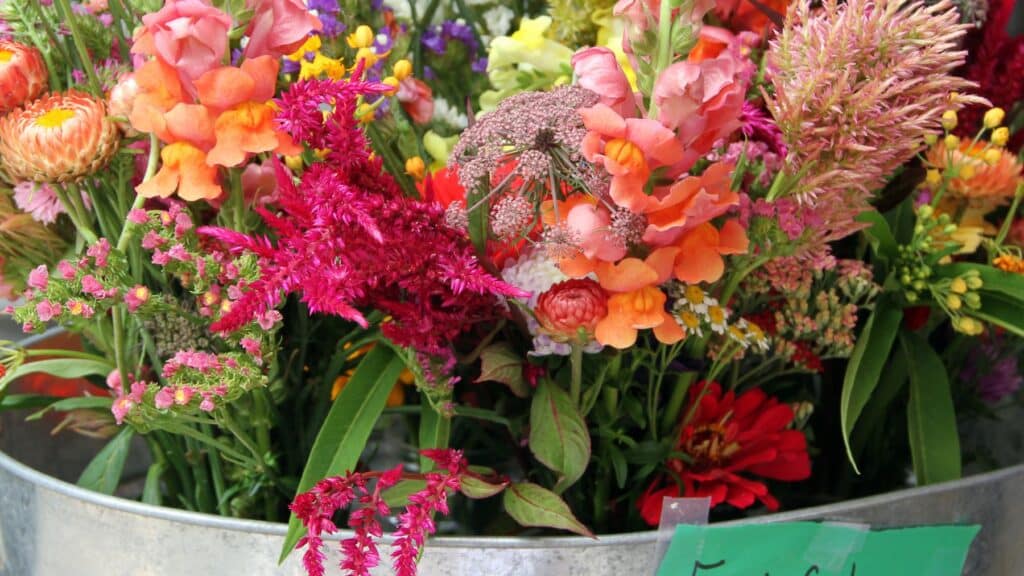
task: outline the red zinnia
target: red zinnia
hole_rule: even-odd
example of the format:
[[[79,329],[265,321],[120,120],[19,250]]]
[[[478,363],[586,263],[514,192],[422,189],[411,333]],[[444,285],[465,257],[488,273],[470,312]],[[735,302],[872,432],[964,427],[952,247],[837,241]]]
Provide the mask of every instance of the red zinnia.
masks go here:
[[[590,339],[598,322],[608,314],[608,296],[597,282],[588,278],[568,280],[555,284],[547,291],[540,295],[535,310],[536,317],[543,330],[558,341],[586,341]]]
[[[670,459],[666,465],[672,474],[655,479],[638,501],[642,517],[648,524],[658,525],[663,497],[710,497],[712,507],[724,502],[741,509],[746,508],[759,501],[772,511],[780,506],[764,483],[747,477],[743,473],[781,481],[797,481],[809,478],[811,471],[805,436],[801,431],[787,429],[794,417],[792,408],[756,389],[737,395],[731,391],[723,395],[720,384],[701,382],[691,388],[688,412],[697,404],[689,423],[682,430],[676,449],[690,456],[691,463]],[[682,495],[678,483],[672,482],[672,476],[678,477],[682,484]]]

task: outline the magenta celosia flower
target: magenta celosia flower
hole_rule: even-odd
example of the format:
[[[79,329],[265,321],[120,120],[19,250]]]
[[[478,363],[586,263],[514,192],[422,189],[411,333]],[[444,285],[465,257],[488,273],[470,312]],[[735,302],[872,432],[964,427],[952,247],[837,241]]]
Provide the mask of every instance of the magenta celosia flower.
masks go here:
[[[226,332],[263,318],[278,305],[283,294],[297,293],[312,312],[336,315],[365,326],[367,322],[358,308],[371,307],[385,312],[390,318],[383,326],[383,333],[395,343],[438,356],[450,354],[450,342],[469,325],[502,314],[495,295],[518,295],[520,291],[491,276],[481,267],[465,234],[445,226],[442,206],[403,197],[393,179],[382,170],[380,160],[370,158],[368,143],[352,116],[357,95],[381,93],[380,85],[357,81],[343,82],[312,80],[294,84],[279,100],[279,127],[312,148],[327,149],[326,161],[310,166],[297,186],[289,173],[277,164],[279,214],[255,207],[276,236],[276,241],[219,228],[200,228],[199,233],[218,240],[234,253],[250,252],[259,258],[260,277],[247,285],[241,296],[211,328]],[[325,120],[324,107],[334,107]]]

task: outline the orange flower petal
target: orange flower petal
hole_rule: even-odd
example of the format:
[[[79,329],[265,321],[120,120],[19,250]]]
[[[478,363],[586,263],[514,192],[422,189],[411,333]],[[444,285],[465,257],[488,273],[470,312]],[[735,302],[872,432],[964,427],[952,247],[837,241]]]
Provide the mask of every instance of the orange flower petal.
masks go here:
[[[253,58],[245,59],[241,65],[241,70],[248,74],[253,81],[253,89],[251,95],[247,99],[262,103],[273,98],[276,87],[277,76],[279,69],[279,62],[270,55],[266,55]]]
[[[615,316],[610,312],[605,318],[599,321],[595,329],[594,337],[600,344],[611,346],[618,349],[625,349],[634,345],[637,339],[638,334],[636,329],[631,328],[628,324],[623,322],[621,316]]]
[[[246,102],[220,114],[215,123],[216,144],[208,154],[206,160],[210,165],[237,166],[245,161],[247,153],[258,153],[271,151],[278,147],[278,138],[273,123],[273,110],[269,105]]]
[[[611,108],[604,104],[598,104],[588,108],[581,108],[579,112],[583,119],[584,125],[588,130],[599,133],[609,138],[621,138],[625,136],[627,123],[625,119]]]
[[[725,222],[719,233],[719,254],[743,254],[747,253],[749,246],[749,240],[744,229],[737,220],[733,219]]]
[[[680,242],[681,251],[676,261],[674,271],[677,279],[687,283],[710,282],[718,281],[724,271],[724,263],[718,251],[719,239],[719,232],[709,223],[705,223],[684,234]]]
[[[654,328],[654,333],[659,342],[666,344],[674,344],[685,338],[685,332],[680,324],[666,312],[665,315],[665,321]]]
[[[595,268],[602,288],[612,292],[632,292],[658,282],[658,272],[639,258],[626,258],[615,264],[600,261]]]
[[[562,259],[558,264],[559,268],[564,274],[572,278],[581,278],[595,271],[595,262],[591,260],[581,253],[580,253],[571,258]]]
[[[661,284],[668,280],[671,276],[674,268],[674,263],[681,249],[677,247],[663,247],[655,250],[644,260],[646,264],[656,271],[658,277],[655,284]]]
[[[212,199],[218,197],[222,191],[216,181],[217,169],[206,164],[206,153],[187,142],[177,142],[164,147],[161,151],[162,166],[159,172],[151,179],[139,185],[136,189],[142,197],[169,197],[177,187],[180,198],[190,201],[202,199]]]
[[[152,198],[157,197],[166,198],[171,196],[175,191],[178,185],[179,179],[179,174],[177,168],[164,163],[158,172],[150,179],[136,186],[136,192],[141,196],[145,198]]]
[[[169,140],[178,141],[186,141],[200,148],[208,148],[213,145],[215,141],[214,126],[208,108],[204,105],[179,103],[164,115],[167,125],[167,129],[170,136]]]
[[[287,156],[295,156],[301,154],[303,150],[303,147],[295,142],[293,138],[287,133],[277,130],[275,132],[278,140],[278,144],[274,151],[279,154]]]
[[[251,100],[256,88],[256,83],[251,75],[241,69],[232,67],[221,67],[205,73],[194,82],[198,92],[200,102],[214,109],[225,110],[247,101]]]

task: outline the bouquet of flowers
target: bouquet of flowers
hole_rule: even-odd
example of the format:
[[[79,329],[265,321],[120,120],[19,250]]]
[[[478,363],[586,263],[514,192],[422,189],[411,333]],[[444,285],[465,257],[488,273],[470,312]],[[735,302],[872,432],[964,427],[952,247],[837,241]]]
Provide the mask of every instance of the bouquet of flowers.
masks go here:
[[[382,562],[376,538],[393,531],[392,565],[398,575],[412,575],[426,538],[437,531],[479,534],[558,530],[588,535],[658,526],[664,497],[709,497],[715,519],[822,502],[899,487],[954,479],[981,458],[960,447],[959,422],[994,417],[1019,397],[1024,308],[1021,131],[1024,120],[1024,39],[1008,35],[1013,2],[874,0],[608,0],[529,2],[286,0],[7,0],[0,8],[0,269],[13,318],[29,333],[57,326],[82,336],[78,349],[39,350],[3,343],[0,405],[68,414],[76,429],[112,439],[79,483],[108,494],[116,490],[131,436],[142,436],[152,456],[143,501],[228,516],[291,521],[284,555],[299,547],[309,574],[325,574],[324,538],[344,527],[341,571],[361,575]],[[7,385],[33,372],[89,381],[77,396],[6,394]]]

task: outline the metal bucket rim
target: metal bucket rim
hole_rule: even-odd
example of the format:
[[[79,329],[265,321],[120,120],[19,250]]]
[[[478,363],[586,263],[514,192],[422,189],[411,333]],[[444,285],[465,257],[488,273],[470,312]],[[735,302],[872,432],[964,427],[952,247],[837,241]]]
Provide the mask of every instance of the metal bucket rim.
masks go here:
[[[93,504],[129,513],[193,525],[285,537],[288,529],[288,524],[256,520],[229,518],[202,513],[153,505],[94,492],[55,478],[31,468],[0,451],[0,468],[38,487]],[[907,498],[962,488],[1024,473],[1024,463],[1014,466],[953,481],[921,487],[912,488],[831,504],[725,522],[720,525],[789,521],[813,518],[832,518],[841,519],[852,510],[861,507],[879,506]],[[595,539],[578,536],[506,537],[482,536],[440,536],[431,539],[431,546],[438,547],[536,548],[592,546],[599,545],[618,546],[652,542],[658,538],[657,530],[622,534],[602,535]],[[345,532],[339,532],[333,539],[345,537]]]
[[[191,525],[284,537],[288,530],[288,524],[257,520],[230,518],[154,505],[91,491],[53,477],[27,466],[0,450],[0,468],[37,487],[92,504],[132,514]],[[843,520],[854,510],[866,507],[883,506],[906,498],[917,497],[975,486],[998,480],[1006,476],[1024,475],[1024,463],[952,481],[927,486],[910,488],[841,502],[717,523],[715,525],[727,525],[805,520],[825,518]],[[442,536],[431,538],[431,546],[443,548],[476,547],[499,548],[553,548],[607,546],[625,546],[650,543],[658,539],[658,531],[650,531],[600,535],[594,539],[578,536],[505,537],[499,536]],[[27,346],[63,331],[58,328],[20,340],[19,344]],[[350,532],[341,530],[327,539],[335,540],[346,537]],[[388,543],[392,538],[385,536],[383,540]]]

